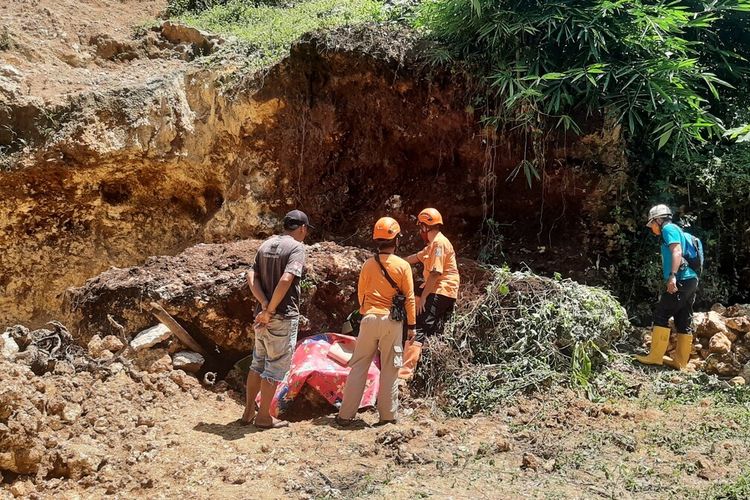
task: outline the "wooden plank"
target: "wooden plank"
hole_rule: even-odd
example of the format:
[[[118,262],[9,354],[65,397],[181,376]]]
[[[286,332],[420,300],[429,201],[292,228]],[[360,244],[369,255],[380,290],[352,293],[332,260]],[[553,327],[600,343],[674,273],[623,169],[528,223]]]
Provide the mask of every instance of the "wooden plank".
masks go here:
[[[159,321],[169,328],[170,331],[184,344],[192,350],[201,354],[207,357],[208,354],[197,341],[195,341],[189,333],[159,304],[156,302],[150,302],[151,312]]]

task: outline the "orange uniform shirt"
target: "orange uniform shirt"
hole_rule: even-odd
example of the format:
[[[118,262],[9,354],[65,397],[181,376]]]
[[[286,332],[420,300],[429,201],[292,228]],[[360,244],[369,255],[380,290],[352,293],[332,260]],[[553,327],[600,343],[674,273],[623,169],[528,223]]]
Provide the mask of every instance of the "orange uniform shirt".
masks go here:
[[[386,315],[390,313],[393,297],[397,292],[384,276],[378,263],[371,257],[364,264],[359,275],[358,288],[358,295],[361,315],[371,314]],[[397,284],[401,292],[406,298],[407,325],[416,325],[416,312],[413,279],[411,267],[404,259],[392,254],[381,254],[377,255],[393,281]]]
[[[424,266],[423,276],[425,280],[433,273],[439,274],[436,286],[435,293],[441,295],[452,298],[457,299],[460,280],[455,252],[451,243],[443,234],[439,232],[431,243],[420,252],[416,253],[417,257]]]

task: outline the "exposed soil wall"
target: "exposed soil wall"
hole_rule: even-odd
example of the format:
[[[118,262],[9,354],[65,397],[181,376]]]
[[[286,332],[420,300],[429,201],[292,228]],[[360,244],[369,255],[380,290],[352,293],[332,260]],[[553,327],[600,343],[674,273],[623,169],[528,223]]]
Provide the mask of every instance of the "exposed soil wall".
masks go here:
[[[0,174],[0,261],[0,326],[16,322],[38,325],[59,312],[63,291],[112,266],[131,266],[151,255],[174,254],[198,242],[217,242],[271,234],[282,214],[294,206],[305,209],[320,228],[313,237],[350,244],[366,241],[372,218],[388,213],[400,219],[407,229],[412,227],[409,216],[428,204],[440,208],[449,224],[446,231],[464,256],[476,251],[482,218],[492,216],[500,223],[511,261],[534,263],[542,271],[547,261],[558,259],[556,270],[581,269],[589,262],[578,218],[604,190],[596,187],[600,178],[573,167],[584,161],[606,161],[605,140],[594,134],[595,147],[573,140],[568,148],[549,147],[550,160],[542,181],[528,188],[522,174],[512,182],[504,180],[528,151],[521,137],[487,135],[467,104],[468,92],[462,79],[446,74],[429,75],[414,63],[412,41],[392,44],[402,34],[385,32],[378,38],[365,31],[344,30],[324,36],[314,36],[296,46],[288,58],[266,74],[244,77],[233,71],[192,67],[143,86],[83,96],[45,145],[15,157],[12,170]]]

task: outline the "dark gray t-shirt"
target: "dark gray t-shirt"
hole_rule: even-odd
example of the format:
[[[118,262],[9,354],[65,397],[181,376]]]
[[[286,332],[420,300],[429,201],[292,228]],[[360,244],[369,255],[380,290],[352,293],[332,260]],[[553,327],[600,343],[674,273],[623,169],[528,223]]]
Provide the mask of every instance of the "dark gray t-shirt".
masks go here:
[[[289,318],[299,316],[300,288],[300,282],[305,262],[305,248],[303,243],[297,241],[289,235],[276,235],[265,241],[258,249],[253,266],[256,278],[260,280],[261,287],[269,302],[282,275],[287,272],[295,276],[294,282],[276,310],[276,314]],[[260,303],[256,308],[256,315],[261,311]]]

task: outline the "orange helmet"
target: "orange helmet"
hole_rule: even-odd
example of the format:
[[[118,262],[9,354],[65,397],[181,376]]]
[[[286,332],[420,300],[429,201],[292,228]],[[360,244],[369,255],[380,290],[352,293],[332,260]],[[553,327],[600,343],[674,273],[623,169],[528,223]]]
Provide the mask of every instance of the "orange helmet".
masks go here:
[[[387,240],[393,239],[400,235],[400,225],[396,220],[390,217],[381,217],[376,223],[373,230],[373,239],[380,240],[380,239]]]
[[[418,221],[427,225],[430,226],[438,224],[443,224],[443,220],[441,215],[436,209],[432,208],[426,208],[420,212],[418,216]]]

